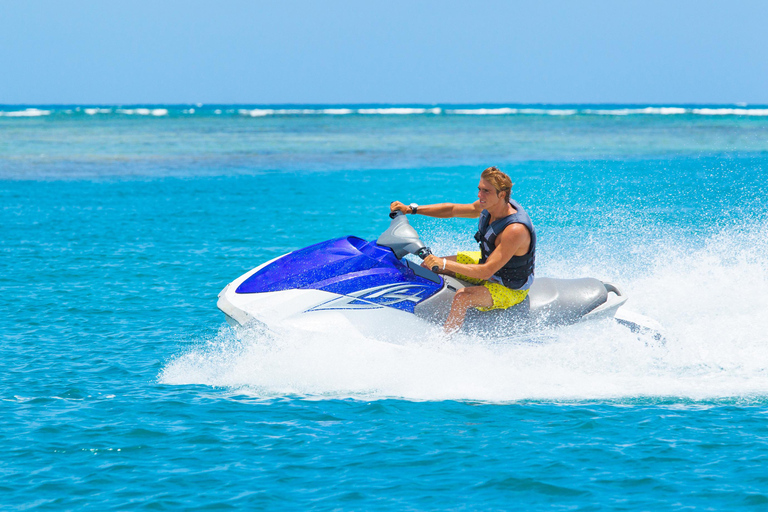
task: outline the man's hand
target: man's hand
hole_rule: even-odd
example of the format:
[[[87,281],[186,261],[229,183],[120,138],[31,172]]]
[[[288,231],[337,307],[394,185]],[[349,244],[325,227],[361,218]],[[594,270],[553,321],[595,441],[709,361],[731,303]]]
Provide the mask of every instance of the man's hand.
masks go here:
[[[428,255],[422,262],[421,266],[430,270],[433,270],[433,267],[438,266],[437,272],[441,274],[443,270],[444,258],[437,257],[433,255]]]
[[[395,201],[390,204],[390,211],[392,212],[396,211],[400,211],[406,214],[408,214],[412,213],[411,211],[411,207],[402,203],[398,201]]]

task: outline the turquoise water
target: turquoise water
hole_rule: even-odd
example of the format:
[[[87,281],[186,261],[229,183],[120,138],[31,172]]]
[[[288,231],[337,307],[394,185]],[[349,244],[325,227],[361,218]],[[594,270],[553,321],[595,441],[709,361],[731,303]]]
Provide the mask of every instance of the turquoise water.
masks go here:
[[[768,110],[758,106],[402,106],[345,106],[82,106],[0,106],[0,476],[0,506],[12,509],[187,509],[498,510],[521,509],[606,510],[763,510],[768,504],[768,271]],[[538,275],[569,277],[590,275],[617,282],[630,297],[627,307],[658,320],[667,329],[667,343],[653,343],[608,322],[565,328],[535,340],[440,339],[419,333],[397,345],[347,332],[233,332],[214,305],[220,289],[247,270],[287,251],[347,233],[373,239],[386,228],[388,202],[473,201],[479,171],[497,164],[514,178],[513,195],[527,207],[539,231]],[[416,218],[412,222],[438,254],[474,247],[471,221]]]

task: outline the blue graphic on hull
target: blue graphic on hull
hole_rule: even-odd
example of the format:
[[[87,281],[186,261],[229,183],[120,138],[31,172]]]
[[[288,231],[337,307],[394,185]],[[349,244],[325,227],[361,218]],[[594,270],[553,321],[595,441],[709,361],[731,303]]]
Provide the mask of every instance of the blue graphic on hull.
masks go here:
[[[387,306],[395,307],[404,301],[410,301],[415,305],[430,294],[423,293],[429,289],[420,284],[388,284],[377,286],[344,295],[309,309],[308,311],[347,309],[373,309]],[[402,307],[398,308],[412,310],[413,308]]]
[[[264,267],[244,281],[237,289],[236,293],[256,293],[297,289],[316,289],[335,293],[343,296],[318,306],[311,310],[330,309],[352,309],[390,307],[413,312],[415,305],[440,290],[442,286],[442,279],[432,280],[419,276],[403,262],[397,259],[390,249],[356,237],[345,237],[324,242],[293,252]]]

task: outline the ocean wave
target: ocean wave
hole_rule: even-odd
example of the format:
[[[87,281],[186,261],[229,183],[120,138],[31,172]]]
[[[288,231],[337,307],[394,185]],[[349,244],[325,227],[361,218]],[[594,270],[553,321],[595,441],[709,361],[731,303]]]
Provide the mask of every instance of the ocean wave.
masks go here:
[[[52,114],[53,110],[43,110],[35,108],[26,108],[28,109],[17,111],[0,111],[0,116],[11,117],[34,117],[47,116]]]
[[[253,117],[260,117],[274,114],[274,110],[270,109],[254,109],[250,110],[242,109],[238,109],[238,113],[242,115],[247,115]],[[216,113],[220,113],[221,111],[217,109]]]
[[[402,115],[425,114],[439,114],[443,111],[439,108],[416,108],[394,107],[389,107],[387,108],[382,108],[360,109],[356,110],[358,114],[369,115]]]
[[[579,111],[574,109],[531,109],[527,108],[525,109],[520,109],[520,114],[533,115],[549,115],[560,116],[573,115],[579,113]]]
[[[756,109],[734,108],[699,108],[690,110],[693,114],[709,116],[727,115],[744,116],[768,116],[768,109]]]
[[[679,115],[689,113],[689,110],[685,108],[675,107],[647,107],[645,108],[638,108],[632,109],[628,108],[614,109],[586,109],[581,112],[585,114],[600,115],[613,115],[617,116],[634,115]]]
[[[120,114],[128,115],[157,116],[167,116],[169,113],[168,109],[162,108],[148,109],[150,108],[137,108],[133,109],[117,109],[116,112]]]
[[[343,108],[313,109],[265,109],[258,108],[254,109],[238,109],[238,114],[253,117],[261,117],[275,115],[346,115],[355,113],[353,109]],[[216,113],[220,113],[219,109]]]
[[[655,114],[659,115],[680,114],[688,113],[686,109],[675,107],[650,107],[639,109],[630,109],[626,108],[614,109],[582,109],[512,108],[505,107],[499,108],[458,109],[446,110],[446,114],[469,115],[539,115],[558,116],[587,115],[614,115],[619,116],[637,114]]]
[[[367,115],[398,115],[431,114],[438,114],[442,113],[442,108],[418,108],[396,107],[388,108],[362,108],[358,109],[342,108],[306,109],[266,109],[262,108],[250,109],[238,109],[238,114],[254,117],[261,117],[273,115],[348,115],[352,114]]]
[[[112,109],[108,108],[85,108],[83,111],[88,115],[104,114],[108,114],[112,113]]]
[[[446,109],[445,113],[451,115],[495,115],[539,115],[564,116],[575,115],[581,112],[577,109],[552,109],[530,108],[520,108],[502,107],[500,108],[483,108],[461,109]]]
[[[514,106],[484,107],[403,107],[398,106],[376,107],[276,108],[263,107],[247,108],[233,106],[229,108],[177,107],[140,107],[130,108],[101,106],[103,107],[78,107],[73,109],[39,108],[31,107],[21,110],[0,110],[0,117],[35,117],[51,115],[123,115],[152,116],[159,117],[173,115],[195,116],[218,115],[231,115],[257,118],[273,116],[345,116],[350,115],[373,116],[435,116],[439,115],[474,116],[608,116],[677,116],[686,115],[710,117],[732,116],[743,117],[768,117],[768,108],[726,107],[691,107],[669,106],[587,108],[588,107],[558,108]]]
[[[488,108],[466,109],[456,109],[446,110],[446,114],[471,115],[510,115],[517,114],[520,110],[513,108],[502,107],[504,108]]]
[[[673,115],[683,115],[724,116],[728,115],[737,116],[768,116],[768,109],[752,108],[689,108],[669,106],[667,107],[617,108],[593,109],[589,108],[581,109],[555,109],[533,108],[514,108],[508,107],[494,108],[446,109],[445,114],[466,115],[545,115],[558,116],[581,115],[614,116],[645,115],[658,115],[662,116]]]
[[[327,109],[317,110],[312,111],[308,111],[308,113],[313,114],[340,115],[346,115],[351,114],[354,112],[352,109],[344,108],[331,108]]]

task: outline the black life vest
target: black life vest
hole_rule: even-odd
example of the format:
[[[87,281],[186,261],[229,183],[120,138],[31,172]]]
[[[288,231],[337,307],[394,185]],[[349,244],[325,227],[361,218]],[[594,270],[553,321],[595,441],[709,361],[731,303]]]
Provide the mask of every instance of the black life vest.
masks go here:
[[[524,285],[530,276],[534,274],[535,260],[536,233],[529,216],[520,204],[510,198],[510,203],[517,212],[490,223],[490,214],[487,210],[483,210],[480,217],[478,231],[474,236],[480,246],[482,256],[479,263],[483,264],[496,247],[495,240],[508,225],[516,223],[523,224],[530,232],[531,240],[528,252],[521,256],[514,256],[500,269],[494,275],[501,279],[503,285],[513,289],[518,289]]]

